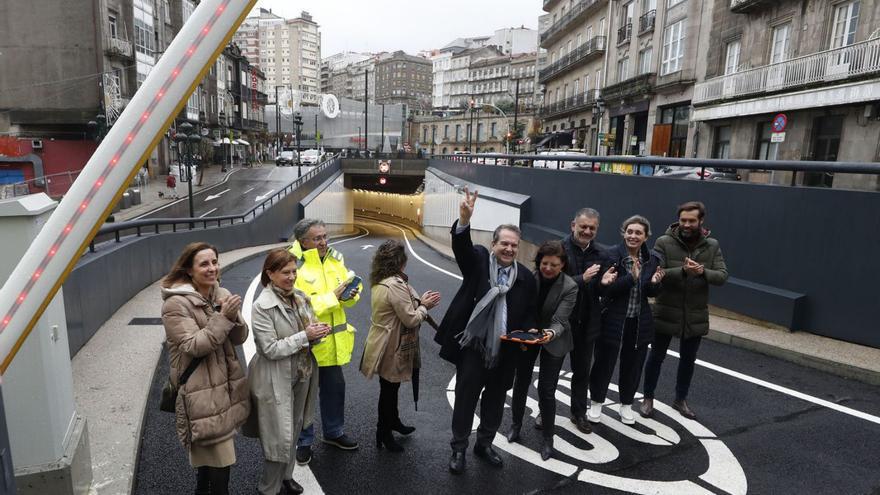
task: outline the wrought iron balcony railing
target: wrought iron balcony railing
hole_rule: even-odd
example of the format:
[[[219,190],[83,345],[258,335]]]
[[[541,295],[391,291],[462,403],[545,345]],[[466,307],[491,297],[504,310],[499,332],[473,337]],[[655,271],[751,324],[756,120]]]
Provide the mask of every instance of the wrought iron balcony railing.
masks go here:
[[[632,23],[630,22],[620,27],[617,32],[618,36],[618,44],[622,44],[627,42],[631,39],[632,33]]]
[[[653,30],[655,26],[656,18],[656,10],[650,10],[639,18],[639,34],[647,32]]]
[[[848,46],[807,55],[781,62],[738,72],[710,79],[695,85],[693,104],[702,104],[714,101],[739,98],[779,92],[810,86],[833,85],[847,80],[872,74],[880,74],[880,39],[873,39]]]
[[[580,0],[573,5],[569,11],[540,34],[540,45],[546,48],[561,35],[565,33],[571,27],[575,25],[574,21],[593,8],[607,2],[607,0]]]
[[[544,105],[540,108],[539,115],[542,118],[549,118],[562,116],[591,108],[595,105],[595,91],[590,90],[585,93],[581,93],[551,104]]]
[[[582,62],[592,58],[592,56],[604,53],[606,47],[604,36],[596,36],[573,50],[539,72],[539,82],[543,83],[548,80],[573,68]]]

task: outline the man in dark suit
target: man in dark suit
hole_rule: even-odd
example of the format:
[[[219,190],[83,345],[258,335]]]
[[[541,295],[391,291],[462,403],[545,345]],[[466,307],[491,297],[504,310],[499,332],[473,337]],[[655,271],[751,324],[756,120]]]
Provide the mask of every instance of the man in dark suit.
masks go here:
[[[503,461],[490,445],[501,423],[506,392],[511,388],[515,370],[516,344],[501,341],[500,336],[515,330],[532,330],[535,326],[537,288],[531,272],[516,260],[521,234],[516,225],[501,225],[494,231],[491,251],[482,246],[473,246],[470,234],[470,222],[477,197],[477,190],[471,196],[466,187],[459,211],[459,220],[452,225],[452,249],[464,280],[445,315],[435,339],[441,346],[440,356],[456,365],[456,385],[452,424],[452,454],[448,468],[455,475],[465,470],[465,456],[477,403],[482,393],[480,420],[473,452],[494,467],[503,467]]]

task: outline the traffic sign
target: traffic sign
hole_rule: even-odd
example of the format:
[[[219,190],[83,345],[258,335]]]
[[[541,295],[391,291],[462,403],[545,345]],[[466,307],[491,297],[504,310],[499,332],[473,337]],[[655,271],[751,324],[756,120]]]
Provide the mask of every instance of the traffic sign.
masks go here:
[[[785,114],[780,113],[775,116],[772,122],[772,128],[773,132],[784,132],[786,129],[788,120]]]
[[[771,135],[771,143],[777,143],[784,142],[786,133],[784,132],[773,132]]]

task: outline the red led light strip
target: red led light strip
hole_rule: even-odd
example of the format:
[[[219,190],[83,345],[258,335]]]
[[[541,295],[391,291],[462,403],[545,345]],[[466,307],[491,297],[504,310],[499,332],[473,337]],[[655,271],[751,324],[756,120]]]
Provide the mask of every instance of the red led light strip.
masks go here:
[[[45,256],[36,270],[3,319],[0,323],[0,333],[6,330],[12,319],[27,297],[33,287],[80,219],[90,203],[100,189],[111,172],[118,163],[119,159],[126,151],[164,95],[174,82],[181,71],[190,60],[193,54],[210,31],[231,0],[225,0],[216,10],[213,16],[199,32],[198,36],[172,71],[171,75],[165,82],[147,109],[134,127],[129,133],[122,144],[82,202],[64,228],[62,233]]]

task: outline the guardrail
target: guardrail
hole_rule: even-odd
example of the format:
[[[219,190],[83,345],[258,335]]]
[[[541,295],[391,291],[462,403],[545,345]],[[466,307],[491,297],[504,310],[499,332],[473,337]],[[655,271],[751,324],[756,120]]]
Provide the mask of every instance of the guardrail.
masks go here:
[[[519,162],[526,166],[533,166],[534,161],[597,163],[686,167],[706,169],[731,169],[765,171],[782,171],[867,174],[880,175],[880,163],[780,160],[711,159],[707,158],[675,158],[648,156],[637,157],[631,156],[558,155],[520,154],[502,154],[482,153],[478,155],[461,154],[455,155],[432,155],[433,159],[445,159],[489,166],[507,166],[486,163],[486,159],[503,160],[509,164]],[[608,171],[592,167],[584,170],[595,172]]]
[[[764,66],[710,79],[695,85],[693,103],[696,105],[714,101],[774,92],[811,85],[834,84],[853,78],[873,73],[880,73],[880,38],[835,49],[819,52]]]
[[[246,222],[249,218],[253,219],[296,189],[339,159],[338,156],[333,156],[315,167],[274,194],[244,213],[200,218],[163,218],[136,220],[114,223],[107,223],[99,229],[89,245],[89,252],[96,252],[95,238],[104,237],[111,233],[117,244],[127,235],[141,237],[145,231],[157,234],[164,232],[177,232],[182,225],[185,230],[205,229],[216,226],[221,227],[226,221],[230,225]]]

